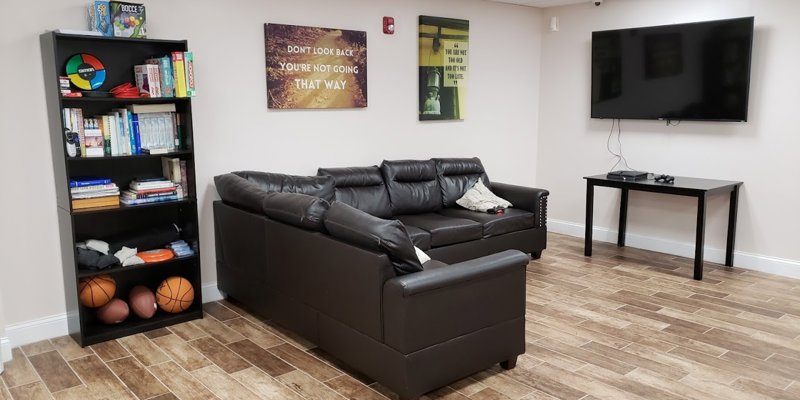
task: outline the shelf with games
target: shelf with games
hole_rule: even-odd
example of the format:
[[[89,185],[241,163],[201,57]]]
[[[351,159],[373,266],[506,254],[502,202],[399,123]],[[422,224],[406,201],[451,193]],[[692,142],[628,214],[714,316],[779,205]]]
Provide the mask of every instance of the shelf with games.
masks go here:
[[[81,347],[202,317],[202,297],[192,111],[192,97],[115,98],[111,97],[66,97],[61,94],[60,77],[67,75],[67,62],[77,54],[89,54],[101,61],[106,79],[95,91],[107,91],[118,85],[135,82],[134,66],[144,64],[145,60],[189,51],[187,41],[121,38],[78,35],[49,32],[40,36],[56,193],[56,198],[69,333]],[[149,318],[141,318],[130,306],[130,313],[121,323],[105,324],[98,310],[87,306],[79,291],[82,281],[106,275],[113,279],[114,297],[127,302],[134,286],[145,286],[153,292],[169,277],[178,276],[189,282],[193,290],[193,300],[182,302],[184,311],[159,309]],[[177,256],[172,259],[123,267],[118,263],[103,269],[91,269],[81,264],[76,244],[91,240],[107,241],[112,244],[111,254],[126,243],[141,243],[139,251],[158,249],[182,241],[190,251],[188,255],[173,247]],[[153,134],[133,128],[133,114],[141,118],[142,113],[151,113]],[[88,144],[89,128],[103,131],[88,152],[79,146]],[[85,120],[108,115],[108,125],[94,126]],[[168,235],[164,237],[150,233],[166,226]],[[106,201],[116,200],[113,205],[85,207]],[[137,144],[153,149],[153,155],[138,149]],[[115,130],[116,145],[111,146],[109,134]],[[143,204],[125,205],[122,200]],[[103,182],[89,184],[96,179]]]

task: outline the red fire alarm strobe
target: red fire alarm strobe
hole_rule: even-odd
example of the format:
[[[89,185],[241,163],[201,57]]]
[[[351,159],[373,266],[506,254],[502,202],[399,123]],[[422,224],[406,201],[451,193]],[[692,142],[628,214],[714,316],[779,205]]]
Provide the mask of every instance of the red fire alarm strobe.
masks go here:
[[[384,16],[383,19],[383,33],[386,34],[394,34],[395,28],[395,22],[393,17]]]

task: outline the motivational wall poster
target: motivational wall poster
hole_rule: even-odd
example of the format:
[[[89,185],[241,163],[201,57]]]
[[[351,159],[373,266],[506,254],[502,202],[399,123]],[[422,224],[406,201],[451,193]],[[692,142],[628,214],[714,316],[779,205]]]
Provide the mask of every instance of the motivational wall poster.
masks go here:
[[[367,108],[367,51],[366,32],[337,29],[277,24],[269,24],[265,25],[267,90],[268,108],[285,109]]]
[[[469,21],[458,19],[427,16],[419,16],[419,120],[464,120],[465,114],[468,68],[469,42]]]

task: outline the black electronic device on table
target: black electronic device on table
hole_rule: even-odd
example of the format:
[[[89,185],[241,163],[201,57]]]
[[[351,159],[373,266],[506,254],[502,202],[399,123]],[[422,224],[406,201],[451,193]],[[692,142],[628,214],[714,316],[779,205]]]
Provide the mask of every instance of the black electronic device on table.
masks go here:
[[[619,170],[615,171],[608,172],[607,177],[608,179],[636,181],[643,180],[647,179],[648,174],[647,172],[627,170]]]
[[[659,174],[661,175],[657,175],[653,178],[655,182],[671,184],[674,183],[675,177],[673,176],[668,175],[664,174]]]

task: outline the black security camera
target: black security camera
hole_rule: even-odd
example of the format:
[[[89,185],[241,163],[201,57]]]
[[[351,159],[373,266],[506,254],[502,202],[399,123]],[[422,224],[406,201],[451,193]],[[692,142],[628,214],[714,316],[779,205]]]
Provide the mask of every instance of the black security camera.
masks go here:
[[[603,2],[603,0],[593,0],[593,4],[596,6],[600,6]]]

